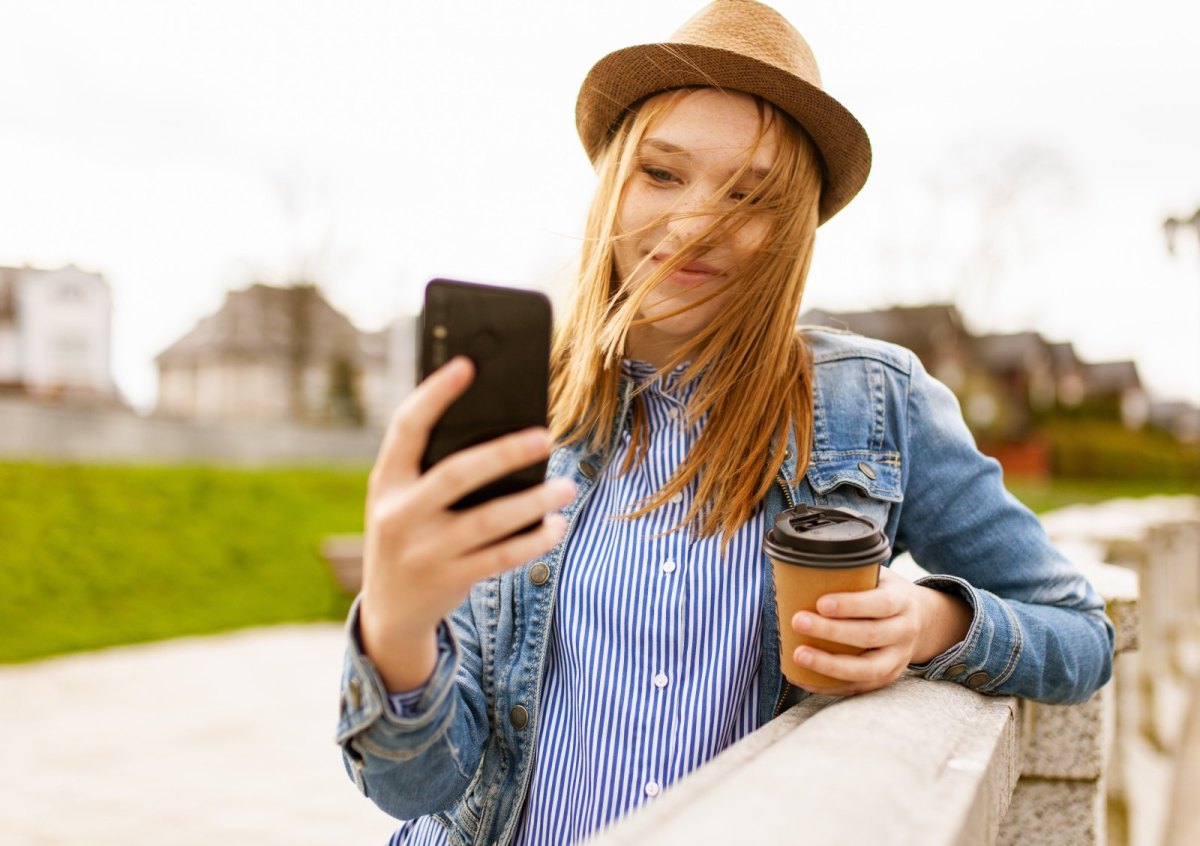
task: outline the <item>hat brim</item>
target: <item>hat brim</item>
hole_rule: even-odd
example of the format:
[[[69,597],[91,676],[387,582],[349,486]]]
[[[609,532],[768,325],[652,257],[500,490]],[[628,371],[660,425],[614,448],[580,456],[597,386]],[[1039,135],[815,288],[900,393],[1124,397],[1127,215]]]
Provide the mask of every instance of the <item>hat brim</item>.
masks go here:
[[[718,48],[682,43],[636,45],[610,53],[594,65],[582,85],[576,107],[576,127],[590,159],[594,162],[627,110],[650,94],[686,87],[715,87],[757,95],[792,116],[812,138],[823,160],[825,176],[819,208],[820,223],[827,221],[859,192],[868,177],[871,163],[871,146],[865,130],[847,109],[815,85],[777,67],[739,53]]]

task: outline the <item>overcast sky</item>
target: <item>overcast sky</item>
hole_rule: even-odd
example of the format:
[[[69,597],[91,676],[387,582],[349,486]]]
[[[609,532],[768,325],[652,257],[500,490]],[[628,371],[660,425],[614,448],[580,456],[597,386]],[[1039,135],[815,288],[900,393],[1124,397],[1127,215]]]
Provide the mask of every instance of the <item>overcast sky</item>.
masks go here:
[[[418,307],[424,280],[439,276],[560,289],[572,269],[593,174],[574,133],[574,96],[590,65],[611,49],[664,39],[702,4],[672,0],[417,2],[413,0],[105,0],[0,0],[0,264],[56,267],[69,262],[102,273],[115,291],[114,370],[122,391],[142,408],[155,399],[153,356],[218,307],[227,289],[306,274],[324,286],[332,302],[366,330]],[[848,310],[957,298],[973,331],[1038,330],[1052,340],[1070,340],[1087,359],[1133,358],[1156,396],[1200,401],[1200,249],[1191,233],[1170,258],[1160,224],[1167,215],[1188,216],[1200,205],[1200,7],[1194,2],[983,2],[777,2],[813,46],[828,90],[858,117],[873,139],[876,165],[862,195],[822,229],[804,306]]]

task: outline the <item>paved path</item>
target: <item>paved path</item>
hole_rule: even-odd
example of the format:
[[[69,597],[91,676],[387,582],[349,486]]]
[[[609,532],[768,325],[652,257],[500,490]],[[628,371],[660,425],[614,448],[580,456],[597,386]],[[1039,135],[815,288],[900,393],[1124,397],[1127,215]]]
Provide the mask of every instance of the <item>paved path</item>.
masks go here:
[[[230,634],[113,649],[0,668],[0,839],[3,846],[118,846],[235,846],[383,844],[395,824],[359,794],[345,776],[334,740],[342,633],[336,623],[254,629]]]

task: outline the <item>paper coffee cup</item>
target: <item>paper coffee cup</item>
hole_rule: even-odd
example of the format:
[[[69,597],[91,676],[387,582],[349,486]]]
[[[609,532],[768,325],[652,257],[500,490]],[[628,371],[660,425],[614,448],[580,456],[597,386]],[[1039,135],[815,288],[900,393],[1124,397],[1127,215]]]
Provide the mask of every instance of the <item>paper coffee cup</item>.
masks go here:
[[[826,594],[867,590],[878,586],[879,568],[890,557],[890,546],[882,528],[866,516],[847,508],[822,508],[800,505],[780,513],[764,539],[764,549],[772,561],[780,635],[782,674],[796,685],[837,685],[845,682],[797,665],[792,658],[797,646],[810,645],[828,653],[861,654],[864,649],[796,633],[791,625],[792,617],[801,609],[816,613],[817,600]]]

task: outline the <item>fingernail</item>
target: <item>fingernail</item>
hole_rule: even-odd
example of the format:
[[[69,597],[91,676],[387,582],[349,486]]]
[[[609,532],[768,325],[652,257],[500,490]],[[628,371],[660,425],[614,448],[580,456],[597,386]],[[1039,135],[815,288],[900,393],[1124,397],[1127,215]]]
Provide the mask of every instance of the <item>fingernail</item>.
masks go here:
[[[812,656],[811,651],[803,647],[798,647],[794,654],[794,660],[798,665],[805,666],[810,666],[812,662]]]
[[[559,501],[569,502],[573,500],[577,492],[577,487],[573,480],[565,477],[556,477],[549,482],[556,497]]]
[[[556,538],[560,538],[565,534],[567,527],[567,521],[561,514],[550,514],[545,519],[546,523],[551,529],[553,534]]]
[[[798,612],[793,619],[793,627],[800,631],[809,631],[812,627],[812,620],[811,615],[806,612]]]
[[[528,446],[532,449],[540,451],[544,451],[550,447],[550,438],[547,430],[538,428],[530,430],[525,434],[525,439]]]
[[[834,614],[837,610],[837,601],[828,597],[824,597],[819,600],[817,605],[818,611],[824,614]]]

